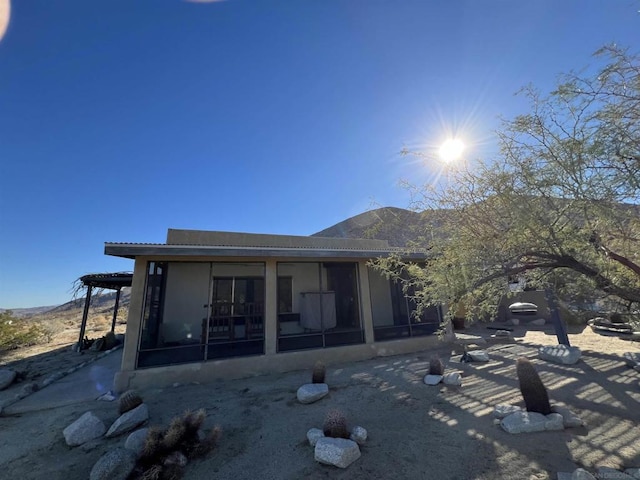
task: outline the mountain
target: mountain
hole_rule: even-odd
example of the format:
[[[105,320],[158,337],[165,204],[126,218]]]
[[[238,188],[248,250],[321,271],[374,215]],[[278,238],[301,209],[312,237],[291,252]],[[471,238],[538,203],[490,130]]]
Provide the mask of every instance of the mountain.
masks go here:
[[[388,241],[390,246],[402,247],[421,237],[429,237],[440,222],[439,218],[446,212],[432,212],[434,211],[417,212],[395,207],[385,207],[368,211],[345,220],[312,235],[318,237],[357,238],[368,238]]]

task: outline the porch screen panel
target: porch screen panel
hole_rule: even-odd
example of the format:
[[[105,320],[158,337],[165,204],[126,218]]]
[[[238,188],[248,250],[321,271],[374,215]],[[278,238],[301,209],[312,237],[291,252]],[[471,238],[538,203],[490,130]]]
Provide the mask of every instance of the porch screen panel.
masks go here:
[[[204,315],[204,307],[208,302],[210,264],[201,262],[165,262],[161,290],[161,303],[158,307],[155,301],[151,303],[150,311],[156,310],[156,328],[152,335],[144,335],[138,356],[138,367],[144,367],[202,361],[204,357],[201,328]],[[148,289],[157,288],[158,281],[150,276],[148,280]]]
[[[264,354],[265,302],[265,268],[263,263],[212,263],[212,286],[208,317],[202,325],[203,341],[206,345],[206,358],[211,359]]]
[[[410,288],[405,293],[401,282],[394,282],[375,269],[368,267],[369,274],[370,294],[372,301],[372,310],[375,342],[415,336],[430,335],[437,331],[441,323],[441,312],[439,307],[433,306],[425,308],[419,313],[413,297],[416,291]]]
[[[283,262],[278,264],[278,351],[298,350],[364,342],[360,316],[360,301],[358,291],[357,264],[347,262],[326,263],[310,262]]]

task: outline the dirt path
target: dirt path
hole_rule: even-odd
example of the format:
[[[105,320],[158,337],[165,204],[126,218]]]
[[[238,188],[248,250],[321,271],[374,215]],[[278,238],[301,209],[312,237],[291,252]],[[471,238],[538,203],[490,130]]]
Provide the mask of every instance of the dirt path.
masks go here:
[[[487,364],[448,363],[447,370],[463,372],[463,387],[426,387],[422,382],[431,352],[352,363],[328,369],[329,396],[311,405],[300,405],[294,397],[298,386],[309,381],[309,372],[295,372],[234,381],[141,391],[151,411],[151,424],[166,425],[172,417],[189,409],[206,408],[208,425],[220,424],[224,432],[219,447],[209,458],[187,465],[186,478],[258,479],[340,478],[359,479],[386,478],[488,479],[555,479],[556,472],[605,465],[618,468],[640,466],[640,374],[626,367],[619,354],[625,351],[639,351],[637,345],[594,334],[589,330],[571,337],[572,343],[583,348],[584,360],[573,366],[560,366],[537,360],[536,345],[557,343],[551,331],[524,332],[516,343],[488,346],[492,361]],[[106,450],[123,444],[126,436],[72,449],[65,445],[61,430],[87,410],[92,410],[109,425],[117,416],[115,403],[97,402],[11,417],[0,417],[0,468],[6,478],[63,480],[86,479],[93,464]],[[548,388],[552,402],[564,403],[588,422],[586,428],[532,434],[510,435],[494,424],[490,411],[498,403],[522,404],[515,374],[514,360],[521,355],[531,358]],[[345,471],[317,464],[304,436],[309,428],[320,427],[326,411],[340,407],[353,425],[363,425],[370,433],[361,458]],[[446,361],[452,351],[445,347],[439,352]]]

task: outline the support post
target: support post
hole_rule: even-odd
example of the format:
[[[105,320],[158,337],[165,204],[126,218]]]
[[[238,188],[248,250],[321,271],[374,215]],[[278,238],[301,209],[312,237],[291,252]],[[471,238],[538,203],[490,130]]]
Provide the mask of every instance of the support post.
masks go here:
[[[92,290],[92,286],[88,284],[87,289],[87,294],[85,299],[85,303],[83,313],[77,351],[81,352],[83,348],[83,341],[86,325],[89,309],[91,297]]]
[[[121,291],[121,287],[118,287],[116,294],[115,304],[112,322],[111,327],[111,332],[114,332],[117,315],[119,307],[119,303]]]
[[[558,309],[555,300],[554,296],[550,289],[546,289],[545,294],[546,300],[551,314],[551,318],[554,325],[558,343],[563,345],[570,346],[570,344],[565,324],[560,317]]]

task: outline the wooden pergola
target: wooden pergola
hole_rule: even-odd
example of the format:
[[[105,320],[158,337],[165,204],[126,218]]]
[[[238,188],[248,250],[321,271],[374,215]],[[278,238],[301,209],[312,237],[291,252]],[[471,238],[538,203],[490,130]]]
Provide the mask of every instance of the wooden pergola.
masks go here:
[[[119,273],[112,273],[90,274],[82,276],[79,280],[87,289],[79,338],[77,350],[80,351],[83,349],[83,341],[93,288],[112,290],[116,290],[115,306],[112,320],[111,331],[114,332],[119,305],[121,290],[124,287],[130,287],[132,284],[133,273],[117,272]]]

